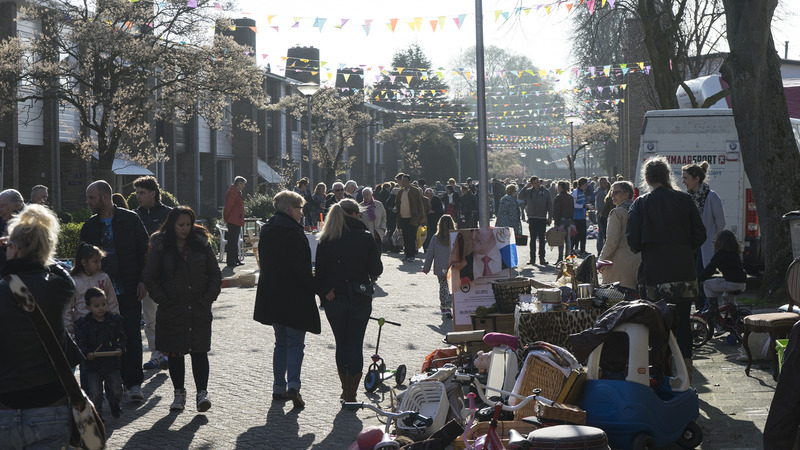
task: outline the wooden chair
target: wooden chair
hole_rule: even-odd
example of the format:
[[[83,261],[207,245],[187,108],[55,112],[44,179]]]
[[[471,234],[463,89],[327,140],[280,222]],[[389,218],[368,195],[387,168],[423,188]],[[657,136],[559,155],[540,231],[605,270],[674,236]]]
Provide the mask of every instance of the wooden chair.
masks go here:
[[[778,373],[778,364],[775,344],[776,338],[787,337],[793,326],[800,318],[800,314],[795,313],[793,308],[800,300],[800,257],[792,262],[787,270],[785,279],[789,299],[788,312],[782,312],[748,315],[744,320],[745,329],[743,339],[743,344],[748,357],[748,361],[745,371],[749,377],[752,360],[752,356],[748,343],[748,339],[751,332],[767,332],[770,338],[769,349],[773,365],[773,379],[777,381]]]

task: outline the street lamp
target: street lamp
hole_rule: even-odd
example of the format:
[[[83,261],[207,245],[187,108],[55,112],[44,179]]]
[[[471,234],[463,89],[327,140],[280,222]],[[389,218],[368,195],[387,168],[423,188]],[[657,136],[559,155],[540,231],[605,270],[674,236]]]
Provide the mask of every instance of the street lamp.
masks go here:
[[[520,152],[519,154],[522,159],[523,173],[523,181],[526,177],[526,166],[525,159],[527,155],[525,152]]]
[[[457,139],[458,145],[458,181],[460,185],[462,181],[461,176],[461,148],[460,143],[463,138],[464,138],[465,134],[462,132],[456,132],[452,135]]]
[[[309,168],[309,172],[308,176],[309,180],[309,186],[314,186],[313,181],[313,164],[312,141],[312,129],[311,106],[311,97],[321,88],[318,84],[310,82],[306,83],[303,83],[297,86],[298,91],[308,99],[308,125],[307,130],[308,136],[308,148]],[[302,177],[302,157],[299,166],[300,177]]]
[[[574,123],[580,123],[580,117],[577,113],[572,112],[564,115],[565,119],[570,125],[570,148],[571,152],[570,154],[570,158],[572,165],[571,169],[574,168]],[[572,173],[569,175],[574,178],[576,176]]]

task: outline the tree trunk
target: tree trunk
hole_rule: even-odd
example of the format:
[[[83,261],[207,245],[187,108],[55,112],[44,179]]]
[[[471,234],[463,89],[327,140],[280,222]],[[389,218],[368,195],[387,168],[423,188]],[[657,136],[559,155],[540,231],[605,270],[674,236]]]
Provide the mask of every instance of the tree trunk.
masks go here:
[[[800,192],[791,185],[800,171],[800,157],[791,127],[781,78],[779,57],[775,49],[770,27],[777,0],[752,1],[746,0],[723,0],[727,22],[727,36],[731,52],[721,68],[722,76],[730,86],[734,118],[740,141],[744,167],[753,189],[765,252],[766,265],[761,296],[770,296],[783,285],[785,271],[791,259],[791,242],[787,227],[781,220],[782,215],[800,206]]]
[[[660,10],[653,0],[639,0],[637,9],[642,25],[644,37],[644,42],[651,60],[654,84],[654,88],[656,92],[660,109],[678,109],[676,93],[680,78],[674,72],[677,66],[676,55],[677,46],[671,30],[675,26],[674,21],[676,20],[671,14],[664,10]],[[662,8],[672,8],[672,2],[662,6]]]

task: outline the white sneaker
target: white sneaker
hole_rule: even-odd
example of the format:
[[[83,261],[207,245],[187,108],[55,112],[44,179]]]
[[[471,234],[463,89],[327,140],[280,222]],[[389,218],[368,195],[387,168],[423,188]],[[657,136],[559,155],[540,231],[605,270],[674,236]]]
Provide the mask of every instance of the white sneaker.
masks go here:
[[[174,392],[174,400],[171,405],[170,408],[171,411],[183,411],[185,407],[186,397],[186,389],[176,389]]]
[[[140,386],[136,385],[134,386],[129,387],[128,391],[128,395],[131,400],[143,400],[144,398],[142,391]]]

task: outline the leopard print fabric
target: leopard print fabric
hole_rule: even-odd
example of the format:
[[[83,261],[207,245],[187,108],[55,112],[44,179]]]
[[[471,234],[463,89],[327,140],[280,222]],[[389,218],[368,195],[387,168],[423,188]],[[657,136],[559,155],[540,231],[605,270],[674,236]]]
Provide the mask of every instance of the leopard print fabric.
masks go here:
[[[515,313],[515,334],[519,339],[520,348],[537,341],[542,341],[563,347],[573,353],[574,350],[568,340],[569,334],[574,334],[593,327],[596,321],[604,311],[598,308],[593,308],[589,311],[577,310],[531,313],[518,310]]]

